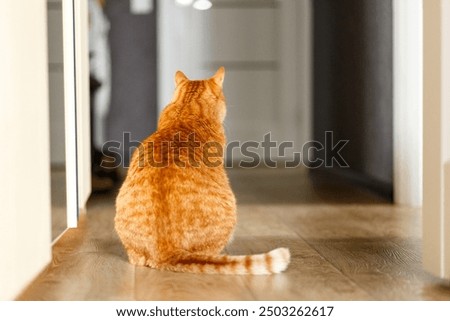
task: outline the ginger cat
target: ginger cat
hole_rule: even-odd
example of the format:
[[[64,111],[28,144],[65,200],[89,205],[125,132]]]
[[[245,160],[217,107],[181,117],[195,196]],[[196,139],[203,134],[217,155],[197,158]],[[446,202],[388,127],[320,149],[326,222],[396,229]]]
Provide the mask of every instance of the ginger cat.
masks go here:
[[[223,164],[223,149],[225,145],[225,136],[222,124],[226,113],[225,100],[222,89],[225,71],[222,66],[211,79],[190,81],[182,72],[178,71],[175,76],[176,88],[173,98],[161,115],[156,132],[145,140],[133,155],[127,176],[121,188],[116,201],[115,228],[127,252],[129,260],[132,264],[170,271],[217,274],[265,274],[278,273],[285,270],[290,260],[290,251],[285,248],[279,248],[265,254],[234,256],[220,254],[231,238],[236,224],[236,203]]]

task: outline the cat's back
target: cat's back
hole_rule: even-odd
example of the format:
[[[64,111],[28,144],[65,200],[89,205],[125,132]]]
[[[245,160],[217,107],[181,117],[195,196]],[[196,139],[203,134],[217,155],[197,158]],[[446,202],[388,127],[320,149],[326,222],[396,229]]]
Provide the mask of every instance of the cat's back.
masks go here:
[[[127,176],[119,192],[116,202],[117,211],[131,211],[135,209],[150,211],[158,210],[158,204],[163,202],[166,212],[168,207],[180,209],[190,203],[189,207],[200,203],[214,205],[222,203],[233,207],[235,202],[223,164],[223,139],[219,137],[213,137],[209,139],[202,139],[202,134],[185,124],[177,124],[170,127],[159,130],[144,140],[140,146],[133,154]]]

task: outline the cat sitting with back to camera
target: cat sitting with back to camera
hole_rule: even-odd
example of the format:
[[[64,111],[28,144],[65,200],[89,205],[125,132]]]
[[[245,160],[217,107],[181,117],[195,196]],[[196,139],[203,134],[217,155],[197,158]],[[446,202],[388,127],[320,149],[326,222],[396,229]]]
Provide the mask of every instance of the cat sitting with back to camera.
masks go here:
[[[212,78],[204,80],[190,80],[179,70],[175,76],[176,88],[172,99],[161,114],[156,132],[143,141],[133,154],[128,173],[116,199],[115,228],[127,253],[130,263],[162,270],[181,272],[216,274],[267,274],[280,273],[286,269],[290,261],[290,251],[286,248],[278,248],[264,254],[244,255],[237,256],[221,254],[224,248],[231,240],[237,219],[236,212],[236,201],[223,165],[223,149],[212,153],[214,160],[205,159],[205,151],[212,147],[225,146],[226,141],[223,124],[226,112],[226,105],[222,87],[226,70],[221,66]],[[195,149],[188,144],[186,149],[186,142],[190,142],[195,135]]]

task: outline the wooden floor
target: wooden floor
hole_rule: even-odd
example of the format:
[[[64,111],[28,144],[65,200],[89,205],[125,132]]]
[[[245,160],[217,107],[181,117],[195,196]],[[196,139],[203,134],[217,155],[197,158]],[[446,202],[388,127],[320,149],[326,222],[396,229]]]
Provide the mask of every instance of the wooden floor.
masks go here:
[[[239,219],[234,241],[227,249],[228,253],[241,254],[264,252],[278,246],[288,246],[292,254],[292,262],[286,273],[269,276],[233,276],[201,275],[164,272],[130,265],[113,228],[114,206],[114,193],[94,196],[89,202],[87,216],[81,217],[80,228],[67,231],[53,247],[53,261],[48,267],[17,299],[22,300],[450,300],[450,289],[449,285],[424,273],[421,267],[421,227],[420,210],[390,205],[373,195],[328,177],[317,177],[313,180],[301,169],[284,170],[266,169],[235,169],[230,172],[230,178],[238,200],[238,211]]]

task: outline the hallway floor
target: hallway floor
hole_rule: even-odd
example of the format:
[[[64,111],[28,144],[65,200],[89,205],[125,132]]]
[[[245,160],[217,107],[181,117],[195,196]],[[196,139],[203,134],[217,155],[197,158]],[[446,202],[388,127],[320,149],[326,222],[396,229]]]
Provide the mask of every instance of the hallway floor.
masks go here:
[[[113,227],[115,193],[92,196],[88,205],[87,214],[80,219],[80,228],[67,231],[54,246],[52,262],[17,299],[22,300],[450,300],[450,285],[421,271],[421,225],[420,210],[394,206],[369,193],[334,179],[317,176],[312,179],[304,169],[232,169],[229,174],[238,202],[238,225],[233,243],[227,248],[227,252],[235,254],[247,254],[267,251],[279,246],[290,247],[293,261],[285,273],[268,276],[231,276],[187,274],[157,271],[149,268],[133,266],[129,264]]]

